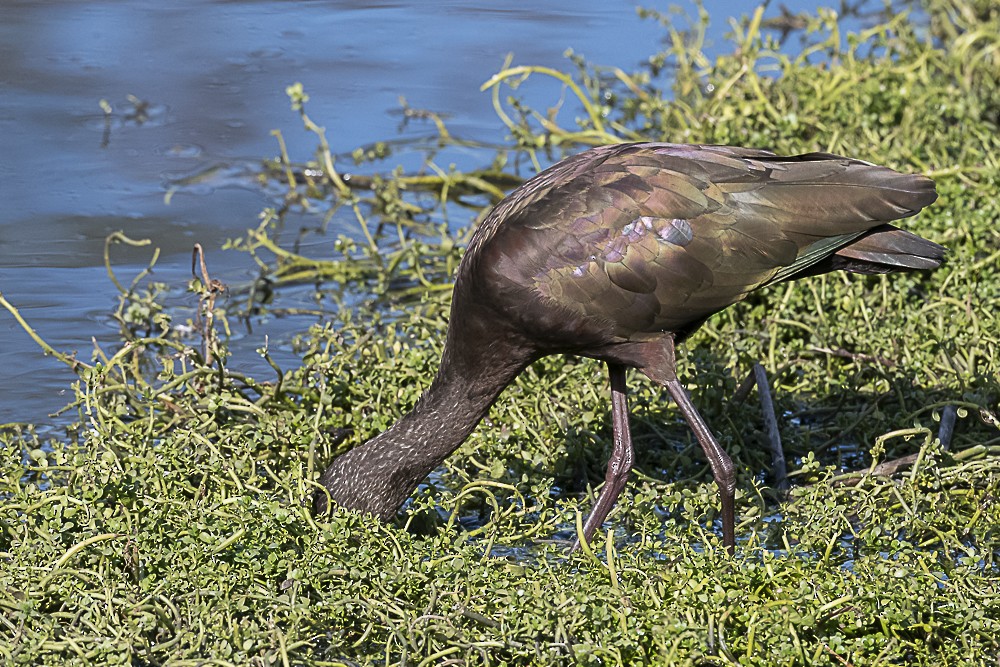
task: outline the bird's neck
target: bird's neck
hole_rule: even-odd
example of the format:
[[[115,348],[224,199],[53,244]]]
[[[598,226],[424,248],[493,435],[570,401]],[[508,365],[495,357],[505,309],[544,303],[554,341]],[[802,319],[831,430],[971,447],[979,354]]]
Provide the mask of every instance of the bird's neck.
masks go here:
[[[390,518],[422,480],[464,441],[487,412],[500,393],[533,359],[528,353],[495,344],[484,349],[455,351],[448,340],[438,375],[411,411],[389,429],[335,460],[320,480],[339,505],[371,513],[384,519]]]
[[[469,435],[486,414],[503,389],[525,368],[523,363],[510,363],[511,359],[498,359],[492,354],[493,360],[480,359],[473,363],[462,363],[446,354],[441,367],[430,387],[426,390],[412,410],[384,434],[390,442],[395,441],[397,451],[403,443],[410,445],[415,457],[426,464],[426,469],[418,471],[421,479],[456,449]]]

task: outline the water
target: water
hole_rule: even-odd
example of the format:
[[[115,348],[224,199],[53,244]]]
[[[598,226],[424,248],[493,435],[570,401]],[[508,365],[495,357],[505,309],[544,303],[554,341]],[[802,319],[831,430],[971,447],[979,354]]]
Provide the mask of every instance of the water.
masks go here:
[[[148,238],[163,251],[154,278],[179,287],[189,278],[191,247],[196,241],[206,248],[213,275],[228,283],[246,282],[255,270],[248,256],[219,250],[224,241],[256,225],[261,208],[274,203],[247,177],[256,161],[278,152],[270,130],[281,129],[294,159],[308,159],[315,144],[289,107],[284,87],[301,80],[311,97],[308,113],[327,129],[334,152],[395,136],[400,122],[398,97],[403,94],[412,106],[447,113],[449,130],[460,137],[494,140],[503,139],[489,99],[478,87],[501,67],[505,54],[515,53],[516,63],[568,68],[563,52],[570,47],[593,62],[632,70],[661,45],[662,28],[637,17],[631,3],[600,0],[536,2],[528,9],[495,0],[371,3],[350,1],[108,2],[6,0],[0,10],[0,290],[48,343],[89,362],[94,344],[114,343],[117,329],[110,316],[117,300],[102,261],[105,236],[119,229],[134,238]],[[73,374],[58,361],[44,356],[7,311],[0,310],[0,422],[60,423],[48,415],[68,401]],[[280,362],[294,364],[294,356],[279,351],[292,323],[276,321],[241,335],[233,365],[243,370],[265,369],[253,353],[269,334]],[[111,253],[121,280],[127,280],[143,267],[149,251],[118,247]],[[713,42],[721,45],[729,14],[748,11],[748,4],[720,0],[707,5],[713,17]],[[167,204],[163,196],[174,179],[215,167],[221,176],[177,192]],[[114,110],[109,125],[98,103],[104,98]],[[177,303],[193,305],[194,297],[181,297]],[[542,109],[555,100],[539,99]],[[431,134],[430,127],[408,130]]]

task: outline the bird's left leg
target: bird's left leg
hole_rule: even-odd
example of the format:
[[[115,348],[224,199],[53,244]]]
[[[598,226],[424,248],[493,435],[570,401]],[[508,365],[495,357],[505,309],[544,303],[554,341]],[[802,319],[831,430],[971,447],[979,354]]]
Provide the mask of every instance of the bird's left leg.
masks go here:
[[[648,343],[643,355],[645,357],[641,370],[651,379],[666,388],[677,405],[707,457],[720,493],[722,507],[721,512],[723,528],[723,543],[732,556],[735,549],[735,470],[732,460],[719,443],[691,401],[685,389],[676,378],[675,344],[672,334],[652,343]]]
[[[612,394],[612,413],[613,449],[608,465],[605,480],[597,501],[586,521],[583,530],[583,539],[589,542],[606,519],[625,487],[634,461],[634,451],[629,427],[625,367],[614,363],[609,363],[608,367]],[[579,547],[579,540],[573,544],[573,551]]]

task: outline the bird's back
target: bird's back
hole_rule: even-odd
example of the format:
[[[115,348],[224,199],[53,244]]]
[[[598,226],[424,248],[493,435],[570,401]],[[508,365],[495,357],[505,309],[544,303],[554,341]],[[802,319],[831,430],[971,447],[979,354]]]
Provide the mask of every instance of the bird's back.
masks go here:
[[[766,151],[730,147],[643,143],[602,146],[567,159],[526,182],[496,207],[475,235],[459,273],[456,302],[472,302],[542,346],[566,349],[570,342],[582,347],[649,338],[667,332],[686,334],[710,315],[738,301],[760,286],[810,273],[843,268],[875,272],[888,233],[899,251],[889,270],[936,267],[944,253],[941,247],[885,224],[912,215],[936,199],[932,180],[843,157],[819,153],[783,158]],[[862,247],[852,258],[837,262],[853,243]],[[923,254],[921,260],[907,263],[912,252]]]

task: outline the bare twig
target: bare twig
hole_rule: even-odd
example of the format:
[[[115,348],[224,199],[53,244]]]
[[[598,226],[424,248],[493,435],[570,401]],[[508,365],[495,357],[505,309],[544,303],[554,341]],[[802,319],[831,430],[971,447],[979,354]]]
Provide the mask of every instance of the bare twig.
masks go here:
[[[948,405],[942,410],[940,425],[938,433],[938,439],[943,450],[949,450],[953,435],[956,422],[958,409],[955,405]]]
[[[225,291],[225,286],[221,281],[210,279],[202,247],[196,243],[193,248],[192,259],[192,275],[196,280],[200,280],[202,284],[199,313],[201,320],[202,346],[202,356],[206,366],[210,366],[213,358],[212,354],[214,338],[214,315],[215,301],[218,295]],[[197,268],[200,268],[201,276],[197,275]]]
[[[752,387],[756,384],[760,400],[770,449],[772,456],[772,472],[775,487],[783,492],[788,490],[789,484],[787,478],[787,466],[780,437],[771,391],[765,370],[761,364],[754,364],[753,368],[737,389],[734,395],[734,399],[738,404],[746,400]]]

